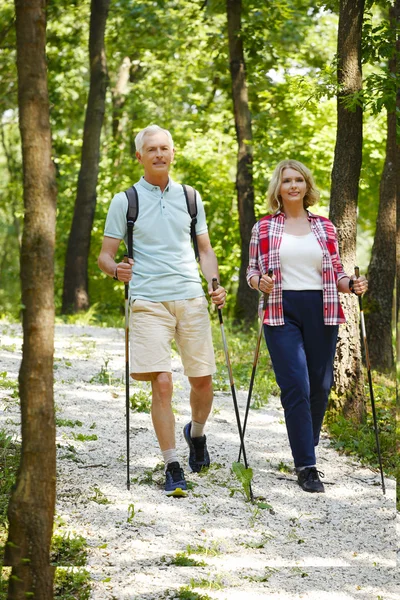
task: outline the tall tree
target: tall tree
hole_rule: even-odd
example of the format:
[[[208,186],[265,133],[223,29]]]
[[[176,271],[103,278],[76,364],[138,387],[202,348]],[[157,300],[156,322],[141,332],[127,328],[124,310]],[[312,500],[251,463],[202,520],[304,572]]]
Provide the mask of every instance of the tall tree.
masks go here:
[[[366,326],[371,365],[375,368],[386,370],[393,368],[394,362],[392,339],[392,323],[394,288],[396,272],[396,215],[397,179],[400,166],[398,162],[398,148],[396,136],[396,105],[395,98],[389,98],[387,102],[387,131],[386,156],[380,184],[380,191],[379,208],[375,234],[370,263],[368,268],[369,290],[365,300]],[[389,16],[392,30],[396,33],[400,20],[400,1],[397,0],[396,7],[391,7]],[[393,51],[393,55],[389,62],[389,72],[396,79],[398,65],[399,41]]]
[[[232,93],[238,149],[236,183],[241,243],[241,253],[238,290],[236,298],[235,315],[236,320],[249,324],[253,321],[257,312],[258,297],[248,287],[246,279],[246,272],[249,256],[249,245],[252,228],[255,222],[253,177],[252,172],[253,153],[252,144],[252,127],[251,116],[249,108],[243,42],[241,34],[241,26],[242,4],[241,0],[227,0],[227,12],[230,68],[232,83]]]
[[[20,261],[23,313],[23,356],[19,374],[22,432],[21,461],[16,484],[8,508],[9,531],[5,554],[5,564],[12,566],[8,595],[8,600],[21,600],[30,597],[49,600],[53,599],[53,585],[54,567],[50,567],[50,547],[54,518],[56,467],[55,429],[53,394],[54,309],[54,262],[56,195],[55,172],[51,156],[51,138],[45,50],[46,40],[46,0],[15,0],[16,17],[19,120],[22,144],[24,184],[24,225]]]
[[[337,75],[339,88],[337,98],[337,133],[333,168],[331,178],[330,218],[337,227],[340,251],[345,270],[349,273],[353,273],[356,260],[356,236],[358,189],[362,158],[363,133],[362,128],[363,113],[359,102],[349,108],[348,101],[360,94],[362,86],[361,51],[361,40],[364,6],[365,0],[340,0],[337,54]],[[351,414],[354,418],[361,419],[364,411],[363,377],[358,319],[358,308],[356,298],[351,295],[345,295],[342,300],[345,308],[347,323],[340,328],[335,364],[335,388],[340,398],[340,408],[346,414]]]
[[[100,139],[105,110],[105,98],[108,81],[104,37],[109,4],[110,0],[91,0],[91,8],[89,46],[90,72],[90,86],[84,127],[81,166],[78,179],[77,194],[71,230],[69,238],[65,265],[62,309],[63,313],[75,312],[89,308],[88,277],[88,260],[93,222],[96,204],[96,192],[99,168],[100,148]]]

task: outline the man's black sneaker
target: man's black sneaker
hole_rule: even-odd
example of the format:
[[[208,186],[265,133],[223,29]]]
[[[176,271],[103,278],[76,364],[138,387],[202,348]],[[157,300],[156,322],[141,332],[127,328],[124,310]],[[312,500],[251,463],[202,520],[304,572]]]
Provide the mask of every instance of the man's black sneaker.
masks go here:
[[[297,472],[298,483],[303,490],[308,492],[317,493],[324,493],[324,486],[320,479],[320,476],[324,478],[324,474],[316,469],[316,467],[308,467]]]
[[[189,447],[189,466],[193,472],[199,473],[203,467],[210,467],[210,459],[207,447],[205,434],[204,436],[192,438],[190,435],[191,427],[191,421],[184,427],[183,431],[185,439]]]
[[[183,470],[180,466],[178,462],[173,462],[168,464],[165,473],[166,478],[165,483],[164,494],[168,496],[181,497],[185,497],[187,494],[187,486]]]

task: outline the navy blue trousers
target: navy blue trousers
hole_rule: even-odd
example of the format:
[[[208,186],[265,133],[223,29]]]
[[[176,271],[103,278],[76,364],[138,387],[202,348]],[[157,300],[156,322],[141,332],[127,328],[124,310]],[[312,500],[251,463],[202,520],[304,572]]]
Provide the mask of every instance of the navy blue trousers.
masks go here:
[[[333,383],[333,363],[335,354],[338,330],[338,326],[325,326],[323,319],[323,304],[322,291],[283,291],[283,309],[285,324],[281,326],[272,326],[264,325],[264,332],[275,374],[276,380],[281,392],[281,400],[284,411],[287,430],[295,467],[316,465],[315,447],[318,443],[323,420],[327,406],[329,393]]]

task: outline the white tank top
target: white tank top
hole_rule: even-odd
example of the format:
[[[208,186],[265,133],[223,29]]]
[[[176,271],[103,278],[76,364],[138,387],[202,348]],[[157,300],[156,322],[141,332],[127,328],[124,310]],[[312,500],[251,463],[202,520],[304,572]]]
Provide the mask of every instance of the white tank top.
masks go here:
[[[299,291],[302,290],[322,290],[322,249],[314,234],[311,232],[307,235],[296,235],[283,233],[280,249],[280,259],[282,279],[282,289]]]

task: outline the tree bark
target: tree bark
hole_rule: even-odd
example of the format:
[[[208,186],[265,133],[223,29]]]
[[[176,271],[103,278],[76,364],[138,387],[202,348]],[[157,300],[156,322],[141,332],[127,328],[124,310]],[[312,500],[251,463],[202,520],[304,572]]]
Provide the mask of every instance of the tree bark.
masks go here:
[[[62,312],[69,313],[87,309],[89,305],[88,278],[88,260],[90,248],[91,234],[96,204],[96,190],[98,177],[100,153],[100,139],[105,110],[105,99],[108,80],[106,62],[104,36],[109,5],[110,0],[91,0],[90,35],[89,40],[90,74],[90,86],[84,128],[81,165],[78,181],[77,194],[71,230],[69,238],[65,264]]]
[[[370,362],[373,368],[383,370],[391,370],[394,366],[394,360],[392,340],[392,324],[394,289],[396,273],[396,219],[397,179],[400,166],[398,162],[398,150],[396,136],[396,104],[393,100],[393,106],[388,108],[387,125],[386,157],[380,184],[380,195],[379,208],[376,229],[370,263],[368,268],[369,290],[364,303]],[[389,16],[392,28],[395,32],[400,20],[399,0],[396,8],[391,6]],[[398,64],[399,42],[397,41],[393,56],[389,62],[389,71],[396,77]]]
[[[114,140],[121,136],[122,132],[121,121],[123,109],[128,91],[128,86],[130,78],[131,61],[129,57],[124,57],[119,72],[117,81],[115,87],[112,91],[113,114],[112,119],[112,131]]]
[[[235,309],[235,320],[249,326],[256,318],[258,301],[257,295],[252,292],[247,284],[246,277],[246,271],[249,260],[249,246],[252,228],[255,222],[253,177],[252,172],[253,153],[252,144],[252,125],[249,107],[243,44],[241,36],[241,20],[242,4],[241,0],[227,0],[227,10],[230,68],[232,83],[232,93],[235,123],[238,147],[236,185],[241,243],[241,259]]]
[[[5,553],[5,564],[12,567],[7,599],[21,600],[31,596],[39,600],[51,600],[53,596],[54,567],[50,566],[50,551],[55,503],[56,457],[53,393],[54,313],[54,263],[56,196],[55,171],[51,156],[51,138],[45,50],[46,32],[45,0],[15,0],[16,16],[19,122],[21,134],[24,182],[24,226],[21,251],[21,277],[23,312],[23,356],[19,374],[22,433],[21,462],[8,510],[9,530]]]
[[[337,133],[333,168],[331,179],[330,218],[337,227],[340,252],[346,273],[353,274],[356,261],[356,236],[358,189],[362,158],[362,109],[359,105],[353,111],[346,107],[345,100],[362,90],[361,51],[361,39],[364,5],[364,0],[340,0],[337,55],[338,53],[338,78],[339,90],[337,100]],[[344,295],[342,300],[346,314],[347,323],[340,328],[334,371],[335,375],[335,390],[339,398],[337,409],[361,421],[364,411],[363,377],[357,299],[352,295]]]
[[[400,209],[399,205],[400,193],[400,137],[397,135],[396,144],[396,162],[397,166],[396,175],[396,306],[395,310],[396,316],[396,330],[397,334],[396,339],[396,362],[400,362]],[[396,46],[396,54],[397,68],[400,62],[400,35],[397,33]],[[394,8],[395,13],[394,14],[397,25],[400,19],[400,0],[396,0]],[[400,114],[400,86],[397,90],[396,104],[397,114]],[[398,395],[398,410],[400,410],[399,397]],[[398,438],[398,444],[400,447],[400,441]]]

